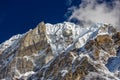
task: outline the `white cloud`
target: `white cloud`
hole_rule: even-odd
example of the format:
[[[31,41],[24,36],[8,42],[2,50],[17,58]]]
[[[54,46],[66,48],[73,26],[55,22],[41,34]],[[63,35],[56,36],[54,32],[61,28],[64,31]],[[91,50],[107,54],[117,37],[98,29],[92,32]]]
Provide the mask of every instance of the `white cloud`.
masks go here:
[[[98,0],[82,0],[81,5],[80,3],[79,8],[75,7],[69,8],[72,10],[72,14],[69,18],[68,20],[76,19],[80,21],[84,26],[89,25],[95,23],[108,23],[113,25],[116,26],[120,25],[120,0],[113,0],[112,2],[112,6],[110,6],[103,0],[102,0],[103,2],[101,4],[96,1]]]

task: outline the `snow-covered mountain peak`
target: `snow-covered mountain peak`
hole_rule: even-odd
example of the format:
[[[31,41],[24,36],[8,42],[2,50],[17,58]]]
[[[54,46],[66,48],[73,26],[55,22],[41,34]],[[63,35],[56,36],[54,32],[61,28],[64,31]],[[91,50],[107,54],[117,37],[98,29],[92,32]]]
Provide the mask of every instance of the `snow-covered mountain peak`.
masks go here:
[[[11,46],[15,43],[20,39],[22,39],[20,38],[24,35],[19,34],[17,35],[16,35],[12,37],[8,40],[4,42],[1,44],[0,45],[0,54],[6,49]]]
[[[10,80],[18,79],[33,80],[67,80],[65,79],[74,80],[83,80],[81,79],[88,80],[89,77],[91,79],[90,80],[95,78],[95,79],[99,78],[101,80],[111,80],[119,80],[119,64],[116,63],[119,61],[118,55],[119,57],[120,49],[120,32],[116,31],[116,30],[112,25],[100,23],[94,24],[91,26],[85,27],[69,22],[65,22],[56,24],[52,24],[48,23],[44,24],[43,22],[39,24],[38,24],[36,28],[25,33],[26,34],[14,36],[0,45],[0,52],[1,50],[0,59],[0,79],[4,78]],[[114,66],[115,67],[110,67],[110,66]],[[117,73],[113,72],[116,71]],[[115,58],[110,58],[113,57]]]
[[[55,25],[48,23],[46,25],[46,31],[48,43],[50,43],[51,47],[52,47],[53,53],[57,53],[65,50],[72,44],[74,44],[76,48],[80,48],[86,44],[86,42],[97,37],[99,35],[103,35],[110,34],[110,32],[111,32],[109,28],[111,25],[99,23],[95,24],[90,27],[82,27],[79,25],[77,25],[73,23],[67,22],[62,23],[54,24]],[[77,42],[76,44],[74,43]]]

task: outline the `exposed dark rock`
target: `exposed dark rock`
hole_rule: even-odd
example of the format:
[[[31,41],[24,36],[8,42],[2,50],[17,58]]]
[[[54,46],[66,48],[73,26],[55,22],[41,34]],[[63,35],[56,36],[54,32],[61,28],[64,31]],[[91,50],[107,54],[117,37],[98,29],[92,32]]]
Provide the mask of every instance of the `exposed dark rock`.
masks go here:
[[[66,55],[62,54],[61,54],[55,58],[52,62],[48,63],[50,64],[46,66],[48,67],[44,67],[37,73],[39,74],[34,75],[34,77],[32,75],[31,79],[32,79],[35,77],[39,78],[37,79],[42,79],[44,77],[45,80],[48,79],[57,80],[55,79],[60,80],[82,80],[84,77],[85,76],[90,72],[97,72],[97,69],[90,63],[89,62],[87,57],[83,57],[79,62],[79,59],[75,59],[77,60],[73,61],[73,54],[75,57],[76,53],[71,52]]]

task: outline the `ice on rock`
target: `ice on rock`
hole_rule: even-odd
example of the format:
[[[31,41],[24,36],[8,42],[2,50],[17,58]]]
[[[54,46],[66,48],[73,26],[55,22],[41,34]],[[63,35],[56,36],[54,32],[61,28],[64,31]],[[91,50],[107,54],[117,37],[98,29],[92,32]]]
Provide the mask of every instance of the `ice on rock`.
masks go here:
[[[72,23],[68,22],[67,22],[62,23],[64,24],[60,23],[54,25],[47,23],[46,26],[46,31],[48,43],[50,43],[51,46],[54,54],[55,52],[57,55],[57,52],[66,50],[67,46],[70,46],[66,44],[68,43],[66,42],[71,42],[69,44],[75,43],[73,42],[78,38],[80,34],[85,32],[89,30],[82,28],[78,25],[76,25]]]
[[[102,35],[107,33],[109,31],[105,30],[104,29],[105,28],[104,24],[100,23],[94,24],[92,27],[88,28],[81,27],[80,25],[77,25],[73,23],[67,22],[63,22],[65,23],[52,24],[54,25],[47,23],[46,26],[46,31],[48,43],[50,43],[50,45],[52,49],[53,53],[57,54],[61,51],[65,51],[68,47],[69,46],[72,44],[77,48],[79,48],[83,47],[86,43],[88,41],[91,39],[95,38],[98,35]],[[69,43],[70,45],[67,44],[67,41],[71,43]],[[103,31],[102,29],[103,28]]]
[[[67,70],[63,70],[61,72],[63,78],[68,72]]]
[[[108,63],[106,65],[111,72],[115,72],[115,71],[119,70],[120,64],[120,57],[111,57],[108,61]]]
[[[82,53],[79,55],[75,56],[74,53],[73,53],[69,51],[73,49],[79,49],[84,48],[85,44],[89,41],[96,38],[99,35],[105,35],[110,33],[110,31],[106,28],[105,24],[99,23],[95,24],[90,27],[85,27],[85,28],[70,22],[63,22],[65,23],[52,24],[48,23],[44,25],[46,25],[46,33],[47,43],[49,43],[52,50],[53,55],[56,55],[53,59],[43,66],[41,69],[48,68],[52,62],[53,61],[55,60],[56,56],[64,52],[70,52],[71,54],[73,58],[72,63],[74,63],[77,57],[79,60],[79,61],[84,57],[88,57],[90,60],[90,58],[89,54],[91,53],[87,54]],[[24,36],[24,34],[22,35],[19,34],[14,36],[8,40],[1,44],[0,45],[0,53],[7,51],[7,54],[9,54],[9,51],[6,49],[9,48],[11,46],[12,46],[10,50],[14,50],[13,51],[20,45],[17,46],[18,41]],[[114,71],[119,69],[120,67],[119,65],[120,61],[119,57],[111,61],[111,63],[106,65],[110,71]],[[33,71],[27,72],[23,74],[20,74],[18,70],[18,74],[20,77],[27,76],[34,74],[36,73]],[[86,79],[91,78],[91,74],[94,78],[94,74],[95,75],[105,78],[102,74],[92,73],[91,73],[87,75]],[[42,55],[46,52],[47,48],[46,49],[39,51],[38,54],[34,54],[34,56],[38,57]],[[9,61],[4,61],[4,62],[5,68],[9,62],[14,58],[14,55],[11,55],[7,60]],[[63,69],[62,68],[60,72],[62,76],[63,77],[70,71]],[[31,58],[32,57],[26,56],[22,57],[24,58],[28,61],[29,60],[33,62],[35,61]],[[108,73],[110,72],[106,70],[108,69],[104,69],[103,72],[107,74],[114,75],[110,73]],[[106,54],[108,53],[106,53],[101,51],[100,55],[98,56],[102,57],[104,56],[103,53]],[[92,61],[96,64],[99,62]],[[36,33],[37,34],[38,34],[37,30]],[[38,66],[36,65],[34,64],[34,66]],[[43,74],[43,78],[44,80],[44,76]]]
[[[0,53],[6,49],[11,46],[13,46],[14,43],[24,35],[19,34],[17,35],[16,35],[12,37],[8,40],[1,44],[0,45]]]

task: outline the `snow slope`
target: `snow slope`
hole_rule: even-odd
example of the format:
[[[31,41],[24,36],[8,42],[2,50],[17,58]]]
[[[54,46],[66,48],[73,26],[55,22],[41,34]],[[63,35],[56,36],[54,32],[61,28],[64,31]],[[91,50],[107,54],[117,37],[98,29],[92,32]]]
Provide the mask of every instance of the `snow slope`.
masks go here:
[[[46,72],[47,68],[51,67],[50,66],[54,61],[57,57],[64,53],[66,55],[67,53],[71,53],[72,58],[72,62],[71,62],[75,67],[74,63],[75,65],[77,58],[79,61],[84,57],[86,57],[91,61],[89,62],[95,65],[96,65],[99,63],[101,63],[102,68],[98,69],[99,73],[100,72],[102,73],[100,74],[94,72],[90,72],[86,77],[86,80],[90,80],[87,78],[90,78],[92,74],[93,77],[97,76],[102,77],[104,78],[102,79],[109,80],[111,79],[109,77],[113,76],[112,77],[114,78],[110,80],[119,80],[118,78],[120,77],[116,76],[115,75],[115,74],[120,75],[119,73],[120,69],[120,59],[119,55],[115,56],[111,56],[107,51],[100,49],[100,56],[99,54],[100,59],[98,60],[94,60],[93,57],[94,57],[93,54],[94,51],[90,51],[85,49],[86,44],[91,40],[93,40],[97,38],[99,36],[107,35],[111,36],[115,33],[113,33],[109,24],[104,24],[100,23],[94,24],[90,27],[91,26],[85,27],[83,27],[70,22],[62,22],[64,23],[53,24],[47,23],[45,24],[46,28],[46,34],[47,42],[50,46],[51,49],[54,56],[54,58],[46,64],[40,69],[36,72],[32,71],[27,72],[16,77],[20,78],[24,76],[26,77],[29,75],[36,75],[40,70],[45,69],[45,72]],[[15,51],[19,46],[20,40],[27,34],[23,34],[21,35],[20,34],[13,36],[13,37],[1,44],[0,45],[0,55],[6,56],[9,55],[9,51]],[[7,67],[10,62],[12,62],[13,58],[15,58],[15,54],[10,54],[11,56],[6,60],[1,60],[2,64],[0,64],[0,68],[5,69],[3,68]],[[40,57],[46,53],[44,52],[48,49],[46,47],[46,49],[39,51],[40,52],[33,55],[35,56]],[[68,70],[63,68],[63,69],[59,71],[62,75],[62,77],[63,77],[70,72]],[[109,56],[108,62],[104,62],[103,58],[106,54],[107,55]],[[72,52],[73,49],[77,53],[75,56],[74,52]],[[44,76],[40,79],[44,80],[45,76]],[[28,57],[30,58],[29,56],[25,56],[27,57],[26,60]],[[96,49],[96,47],[93,48]],[[24,55],[23,59],[25,57]],[[31,59],[31,60],[35,61],[32,59]],[[29,33],[28,31],[27,33]],[[37,32],[36,34],[38,34]],[[38,66],[37,64],[36,66]],[[73,69],[72,71],[74,71]],[[37,80],[36,78],[35,80]],[[91,46],[92,48],[92,45]],[[110,58],[111,57],[113,58]]]

